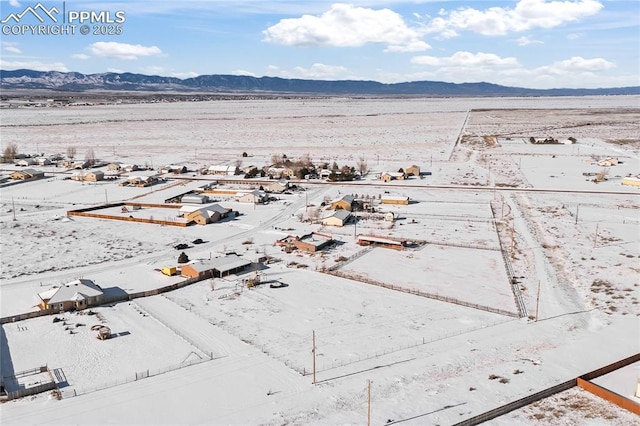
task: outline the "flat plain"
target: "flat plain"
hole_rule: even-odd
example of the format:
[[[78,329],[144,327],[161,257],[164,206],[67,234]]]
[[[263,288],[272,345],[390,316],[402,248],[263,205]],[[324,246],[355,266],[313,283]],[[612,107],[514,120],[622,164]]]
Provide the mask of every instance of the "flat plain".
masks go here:
[[[0,191],[2,254],[0,313],[3,318],[39,310],[37,293],[80,277],[132,294],[180,282],[158,270],[177,261],[176,243],[204,240],[184,250],[192,261],[233,253],[272,260],[257,271],[265,281],[287,284],[277,289],[264,284],[248,289],[242,282],[255,270],[199,282],[175,291],[92,308],[118,336],[101,342],[90,329],[96,320],[82,311],[61,314],[76,333],[70,333],[48,316],[2,324],[2,377],[44,365],[66,374],[58,395],[45,394],[0,404],[0,419],[6,424],[366,424],[369,404],[372,424],[453,424],[640,352],[639,302],[640,208],[638,187],[622,185],[623,178],[640,174],[639,97],[560,97],[556,98],[382,99],[344,98],[114,104],[0,109],[2,148],[14,142],[20,153],[64,154],[76,146],[79,159],[89,152],[105,162],[146,165],[151,175],[167,164],[184,166],[190,171],[145,188],[118,185],[136,172],[120,175],[116,181],[80,182],[68,179],[75,170],[53,166],[29,166],[45,172],[45,179],[5,184]],[[239,213],[232,221],[184,227],[70,216],[67,211],[121,202],[156,204],[214,182],[227,192],[216,193],[216,202]],[[298,189],[278,195],[267,204],[240,203],[234,193],[264,186],[263,180],[204,175],[198,171],[213,165],[266,166],[284,155],[289,159],[309,158],[312,162],[354,166],[366,161],[367,172],[357,181],[290,180]],[[495,424],[629,424],[636,420],[632,414],[574,389],[494,420]],[[330,214],[328,203],[346,194],[372,202],[375,212],[357,212],[358,220],[342,227],[324,226],[316,218]],[[275,240],[312,232],[329,235],[336,243],[318,253],[284,252]],[[402,251],[358,246],[358,235],[373,235],[416,242]],[[418,164],[422,176],[382,183],[380,175]],[[126,214],[176,221],[173,210],[147,207]],[[637,377],[616,380],[632,399]],[[575,139],[575,143],[532,144],[529,139]],[[410,198],[411,204],[382,204],[384,197]],[[2,176],[24,168],[2,164]],[[596,163],[616,157],[617,164],[602,167]],[[393,222],[382,218],[393,212]]]

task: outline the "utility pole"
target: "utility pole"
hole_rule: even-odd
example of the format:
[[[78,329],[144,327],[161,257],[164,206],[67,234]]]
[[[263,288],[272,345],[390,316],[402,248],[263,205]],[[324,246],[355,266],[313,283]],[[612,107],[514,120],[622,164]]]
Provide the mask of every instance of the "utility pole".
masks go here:
[[[107,205],[109,204],[108,201],[107,189],[105,187],[105,204]]]
[[[367,426],[370,426],[371,414],[371,381],[369,378],[368,382],[367,397],[368,402],[367,403]]]
[[[594,238],[594,243],[593,248],[596,248],[597,243],[598,231],[598,225],[600,224],[596,224],[596,228]]]
[[[540,288],[541,288],[540,284],[540,280],[538,280],[537,296],[536,303],[535,322],[539,321],[538,320],[539,303],[540,297]]]
[[[312,384],[316,384],[316,353],[315,334],[315,330],[313,330],[312,333],[312,346],[313,362],[312,367],[313,365],[313,379]]]
[[[579,207],[579,203],[576,208],[575,224],[579,223],[578,222]]]
[[[13,221],[16,221],[17,219],[16,220],[15,205],[14,199],[12,196],[12,207],[13,217]]]

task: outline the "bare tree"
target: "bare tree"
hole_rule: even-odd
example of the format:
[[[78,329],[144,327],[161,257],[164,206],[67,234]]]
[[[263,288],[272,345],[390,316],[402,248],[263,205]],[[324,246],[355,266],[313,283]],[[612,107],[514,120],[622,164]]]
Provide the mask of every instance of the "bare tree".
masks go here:
[[[271,157],[271,161],[272,165],[277,167],[278,166],[281,164],[282,164],[282,158],[281,156],[277,154],[273,154]]]
[[[68,159],[73,160],[75,156],[77,151],[75,146],[68,146],[66,150],[67,158],[70,158]]]
[[[311,223],[317,223],[320,217],[321,213],[321,212],[319,208],[312,208],[314,209],[310,209],[308,213],[308,218]]]
[[[302,155],[300,159],[300,162],[303,167],[312,167],[313,165],[311,158],[309,153],[306,153]]]
[[[358,159],[357,164],[357,169],[361,176],[364,176],[369,170],[367,162],[365,157],[361,155]]]
[[[6,147],[3,152],[3,161],[6,163],[12,162],[15,160],[18,153],[18,148],[16,144],[14,143],[9,143]]]
[[[95,154],[93,148],[89,148],[86,153],[85,155],[85,159],[90,167],[96,164],[96,159]]]

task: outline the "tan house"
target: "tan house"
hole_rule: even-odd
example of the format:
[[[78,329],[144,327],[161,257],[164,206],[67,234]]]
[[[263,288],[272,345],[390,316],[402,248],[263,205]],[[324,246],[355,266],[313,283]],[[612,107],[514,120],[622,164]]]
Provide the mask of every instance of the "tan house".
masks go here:
[[[101,303],[104,296],[102,289],[91,280],[85,279],[79,279],[70,282],[59,287],[54,287],[47,291],[38,294],[40,301],[39,305],[42,310],[51,310],[51,312],[59,312],[74,309],[80,310]]]
[[[380,179],[384,182],[389,182],[393,180],[404,180],[405,178],[405,174],[401,172],[385,172],[381,174]]]
[[[43,178],[44,176],[44,172],[33,169],[23,169],[25,170],[16,171],[10,174],[10,178],[16,180],[27,180]]]
[[[321,222],[323,226],[336,226],[341,227],[345,225],[349,221],[351,217],[351,213],[347,210],[336,210],[335,213],[330,216],[323,218]]]
[[[263,203],[268,199],[267,194],[263,191],[258,190],[254,190],[249,192],[241,192],[236,194],[236,198],[237,202],[258,204]]]
[[[71,178],[72,180],[81,181],[95,182],[99,181],[104,180],[104,172],[97,170],[96,171],[84,172],[77,172],[72,174]]]
[[[200,279],[215,278],[221,278],[224,276],[241,271],[251,265],[252,262],[234,254],[207,260],[193,262],[182,266],[181,271],[181,276],[188,278],[196,278]]]
[[[30,158],[23,158],[16,161],[15,162],[14,164],[17,166],[24,167],[26,167],[37,164],[36,163],[36,162],[33,158],[29,157]]]
[[[279,180],[279,181],[271,183],[268,184],[263,186],[263,187],[266,192],[277,193],[282,193],[288,189],[289,187],[289,182],[286,180]]]
[[[408,176],[420,176],[420,167],[416,165],[411,165],[405,169],[405,174]]]
[[[212,204],[205,207],[202,207],[186,213],[185,212],[184,216],[188,223],[193,222],[200,225],[204,225],[217,222],[228,216],[231,210],[223,207],[218,204]]]
[[[331,202],[330,208],[336,210],[344,210],[351,211],[354,209],[356,201],[354,195],[345,195]]]

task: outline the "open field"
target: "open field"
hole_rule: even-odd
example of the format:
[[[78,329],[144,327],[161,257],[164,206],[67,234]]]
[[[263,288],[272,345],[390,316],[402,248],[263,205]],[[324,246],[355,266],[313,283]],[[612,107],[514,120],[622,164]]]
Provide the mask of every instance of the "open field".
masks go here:
[[[113,181],[79,182],[69,179],[74,170],[53,166],[28,166],[45,172],[45,179],[4,184],[0,191],[1,270],[0,275],[0,317],[37,311],[38,293],[80,277],[132,295],[177,283],[185,278],[163,275],[160,268],[177,265],[181,251],[193,262],[234,253],[251,260],[268,259],[235,274],[205,280],[171,292],[92,308],[117,337],[100,342],[89,327],[101,322],[84,311],[56,314],[68,323],[53,323],[50,315],[2,325],[2,377],[43,365],[64,372],[60,401],[48,393],[0,404],[1,424],[69,424],[81,410],[85,424],[366,424],[368,380],[372,380],[372,423],[453,424],[639,352],[640,190],[620,183],[623,177],[640,173],[638,97],[534,99],[316,99],[231,101],[0,110],[2,147],[14,142],[21,153],[65,154],[72,145],[81,159],[90,148],[104,162],[134,163],[159,169],[168,164],[187,166],[187,174],[164,174],[161,183],[143,188],[118,185],[137,172],[124,173]],[[354,182],[331,183],[318,179],[289,181],[297,186],[264,204],[242,203],[233,193],[266,187],[268,180],[201,174],[197,170],[213,165],[265,166],[284,154],[292,160],[307,155],[313,161],[353,166],[364,157],[369,172]],[[626,424],[630,414],[614,406],[602,407],[598,415],[586,409],[592,398],[576,388],[494,420],[494,424],[586,424]],[[99,214],[182,221],[177,209],[156,206],[124,211],[115,202],[161,204],[215,183],[229,193],[212,195],[212,201],[239,214],[215,223],[182,227],[66,215],[69,210],[96,207]],[[332,213],[329,203],[349,193],[372,204],[343,227],[323,225],[318,220]],[[335,242],[317,253],[286,252],[275,240],[312,232],[329,235]],[[356,245],[358,234],[410,240],[416,244],[400,251]],[[385,183],[377,177],[415,164],[428,174]],[[615,156],[620,164],[607,166],[607,179],[596,184],[584,174],[604,169],[590,163]],[[530,144],[529,138],[576,138],[576,144]],[[635,385],[637,377],[613,376],[613,385]],[[409,197],[410,204],[382,204],[384,197]],[[245,282],[257,272],[264,283],[249,289]],[[2,163],[0,176],[25,168]],[[434,294],[454,300],[435,300]]]

